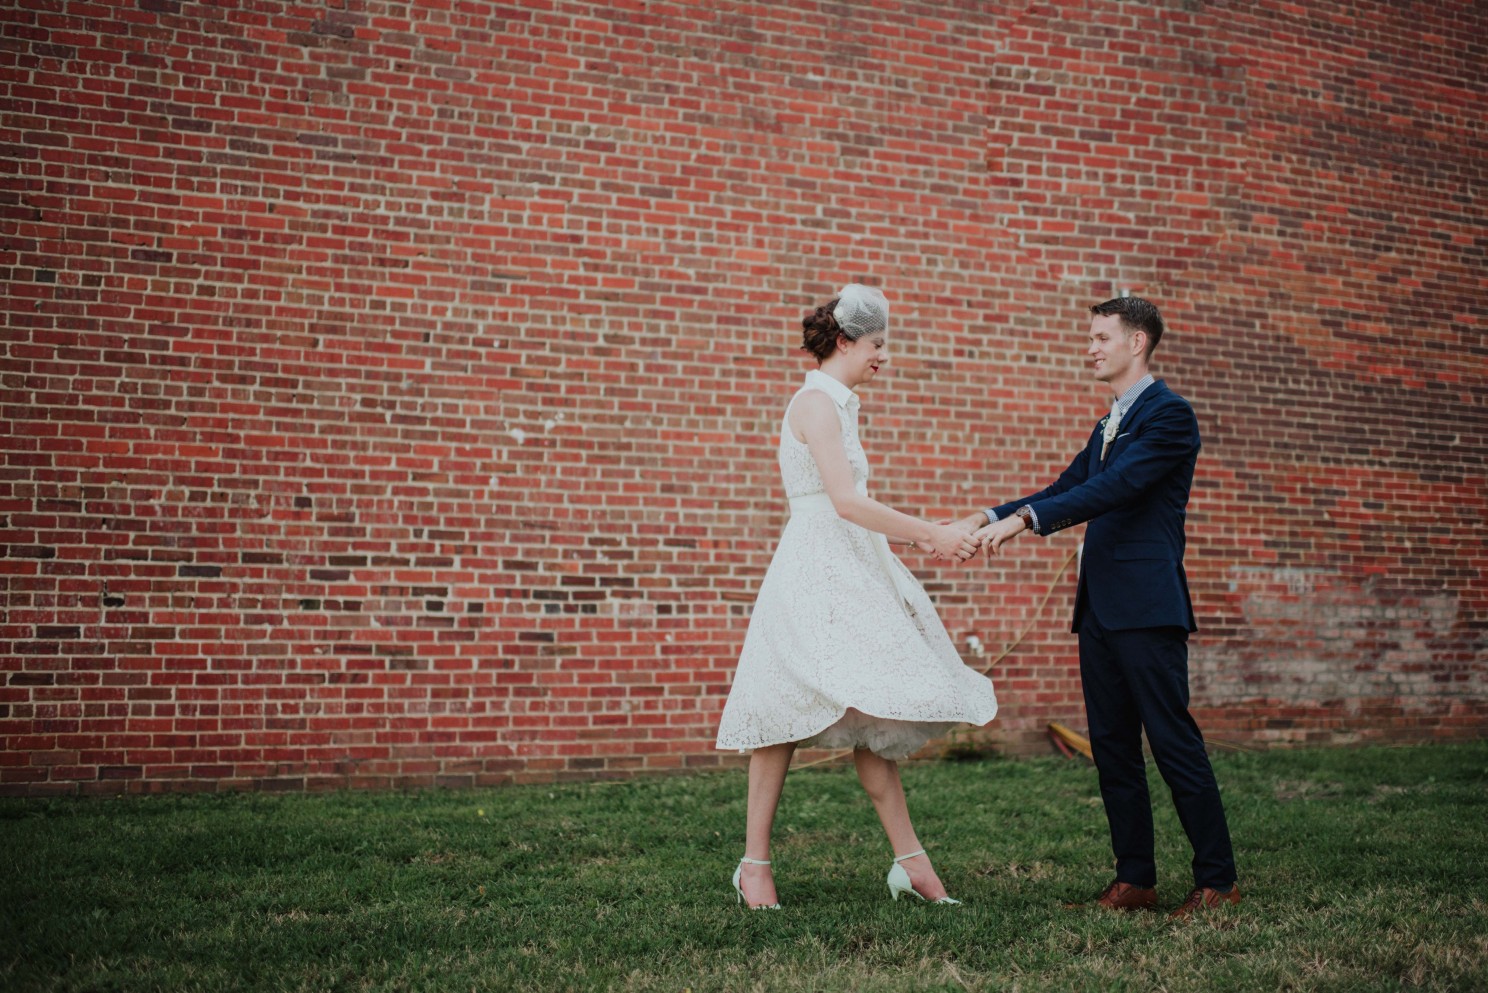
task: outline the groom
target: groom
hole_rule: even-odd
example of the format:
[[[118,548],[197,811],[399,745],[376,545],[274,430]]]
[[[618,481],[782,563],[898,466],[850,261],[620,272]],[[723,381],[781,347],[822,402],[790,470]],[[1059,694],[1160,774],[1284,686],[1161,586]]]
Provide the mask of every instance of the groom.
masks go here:
[[[1097,424],[1087,444],[1055,482],[1030,496],[975,514],[961,521],[992,555],[1025,529],[1042,536],[1088,521],[1072,629],[1078,636],[1081,674],[1092,748],[1116,861],[1116,877],[1096,899],[1097,906],[1114,910],[1156,910],[1154,832],[1142,744],[1143,730],[1192,848],[1194,888],[1171,917],[1183,918],[1240,900],[1232,849],[1218,788],[1199,730],[1188,710],[1187,637],[1196,627],[1183,565],[1185,511],[1201,439],[1191,405],[1149,374],[1148,364],[1165,328],[1156,306],[1137,297],[1122,297],[1092,307],[1088,352],[1096,379],[1109,385],[1114,399],[1111,413]]]

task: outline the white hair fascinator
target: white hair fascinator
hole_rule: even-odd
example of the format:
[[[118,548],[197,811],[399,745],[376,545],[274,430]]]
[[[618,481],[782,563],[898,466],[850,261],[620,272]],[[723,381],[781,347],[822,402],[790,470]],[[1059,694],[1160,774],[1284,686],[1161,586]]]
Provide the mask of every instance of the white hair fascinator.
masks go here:
[[[888,319],[888,305],[885,295],[878,288],[853,283],[845,286],[840,292],[838,301],[833,310],[833,316],[843,334],[852,340],[887,331]]]

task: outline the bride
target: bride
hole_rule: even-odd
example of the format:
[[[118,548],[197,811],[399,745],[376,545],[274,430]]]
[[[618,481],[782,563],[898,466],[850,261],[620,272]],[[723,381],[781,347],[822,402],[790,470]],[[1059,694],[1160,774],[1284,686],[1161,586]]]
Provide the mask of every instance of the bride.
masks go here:
[[[819,361],[787,407],[777,453],[791,513],[758,594],[717,737],[717,748],[750,750],[744,854],[732,880],[739,900],[753,909],[779,909],[769,855],[773,820],[793,753],[798,746],[853,749],[855,767],[895,852],[886,882],[894,900],[907,893],[932,902],[953,904],[918,840],[908,810],[896,762],[960,723],[982,725],[994,718],[998,707],[991,681],[963,664],[925,591],[888,548],[889,542],[914,545],[938,558],[963,560],[976,553],[977,543],[958,526],[931,523],[893,509],[867,496],[868,462],[857,433],[858,387],[875,379],[888,360],[888,303],[881,291],[851,283],[834,299],[803,319],[803,348]]]

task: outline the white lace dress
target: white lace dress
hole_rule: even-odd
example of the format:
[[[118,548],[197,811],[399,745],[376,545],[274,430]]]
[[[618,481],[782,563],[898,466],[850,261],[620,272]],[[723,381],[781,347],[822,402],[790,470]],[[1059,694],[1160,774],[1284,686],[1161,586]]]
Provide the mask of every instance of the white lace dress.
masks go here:
[[[791,513],[757,597],[718,734],[716,748],[746,750],[789,741],[833,749],[865,747],[888,759],[904,758],[960,723],[982,725],[994,718],[998,706],[991,680],[963,664],[927,594],[906,567],[890,553],[884,537],[840,518],[834,511],[809,448],[795,438],[786,419],[777,452]],[[795,397],[812,388],[827,393],[836,403],[844,446],[859,492],[867,493],[868,465],[857,431],[858,398],[849,387],[815,369]]]

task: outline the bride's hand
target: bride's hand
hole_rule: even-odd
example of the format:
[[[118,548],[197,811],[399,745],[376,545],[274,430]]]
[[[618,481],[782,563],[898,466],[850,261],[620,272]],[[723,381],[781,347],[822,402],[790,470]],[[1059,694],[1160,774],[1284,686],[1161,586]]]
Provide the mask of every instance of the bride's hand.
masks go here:
[[[954,525],[936,525],[929,540],[935,557],[949,560],[964,561],[974,556],[980,543],[971,535]]]
[[[928,541],[915,541],[911,543],[915,547],[935,560],[940,561],[950,560],[955,561],[957,557],[953,555],[949,556],[938,551],[935,545]]]

